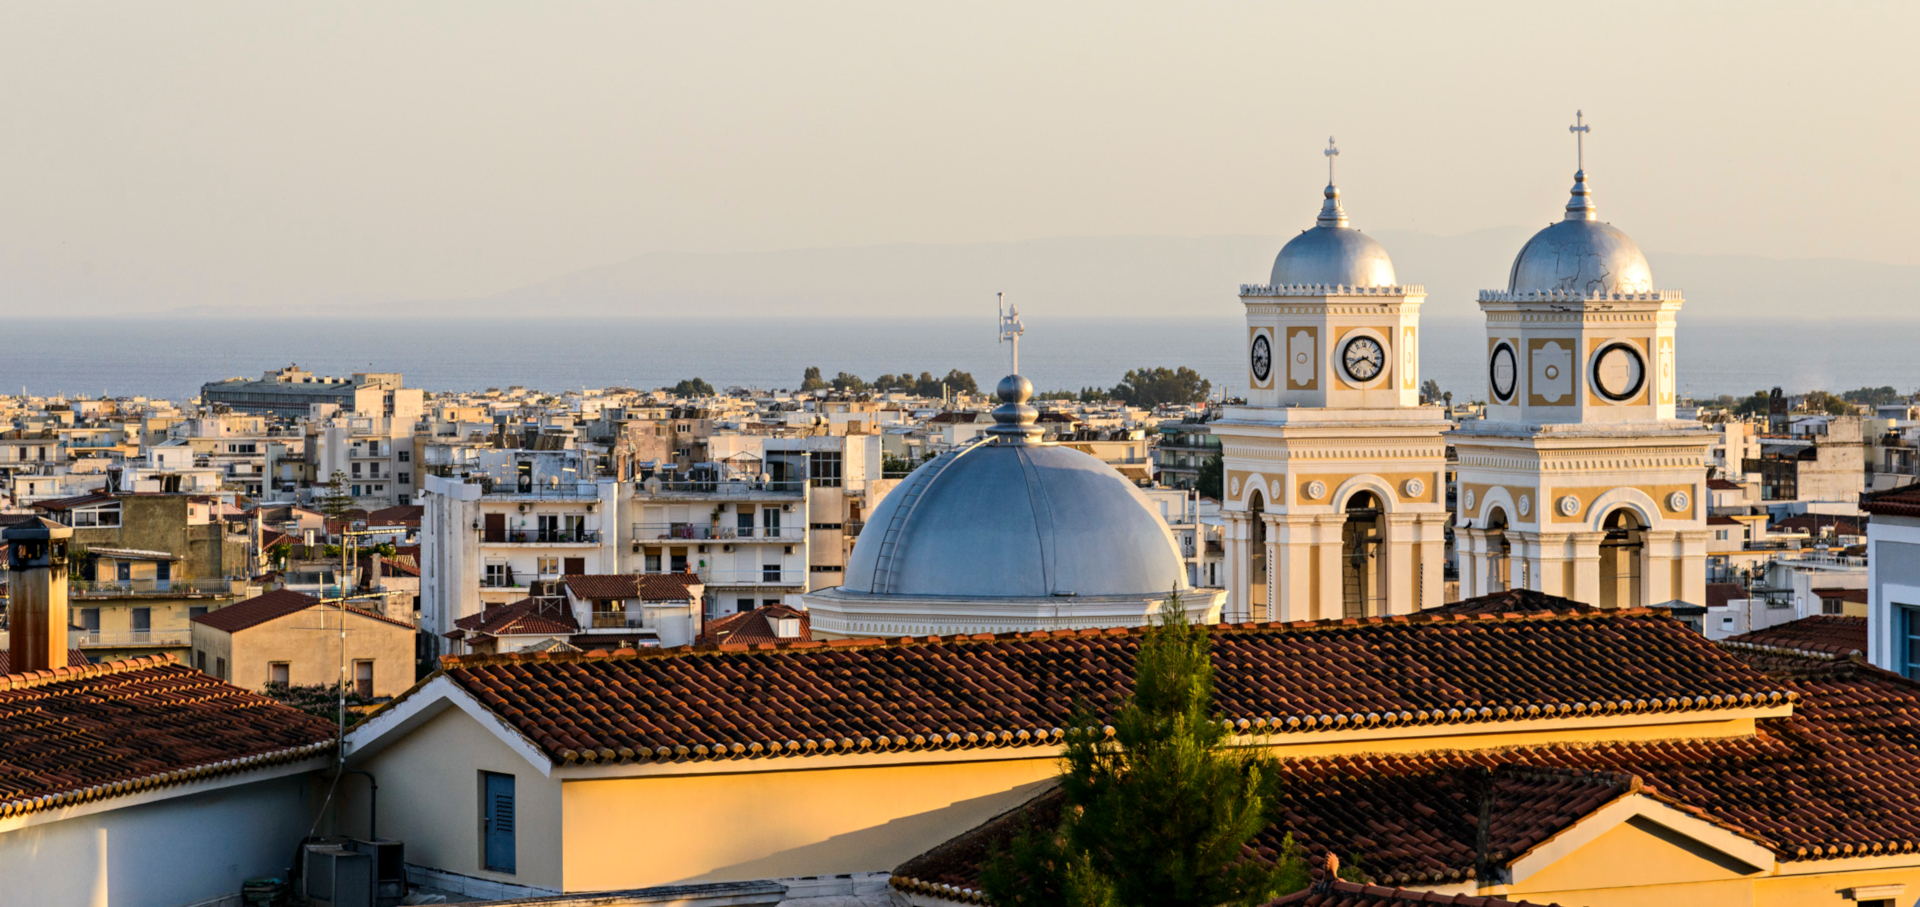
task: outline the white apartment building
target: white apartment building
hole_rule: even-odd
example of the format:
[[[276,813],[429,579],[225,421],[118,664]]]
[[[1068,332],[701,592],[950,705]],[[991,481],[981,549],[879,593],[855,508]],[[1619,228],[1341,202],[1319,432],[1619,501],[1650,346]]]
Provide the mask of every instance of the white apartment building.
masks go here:
[[[617,522],[620,506],[619,482],[583,480],[578,451],[502,450],[476,451],[459,474],[447,477],[424,475],[417,503],[421,505],[421,626],[435,636],[453,630],[455,620],[541,593],[558,594],[557,585],[564,575],[620,573]]]
[[[305,456],[313,468],[314,485],[327,485],[338,472],[357,506],[369,509],[413,503],[419,489],[414,432],[415,421],[383,416],[367,417],[328,413],[315,418],[307,427]]]
[[[1868,525],[1868,660],[1876,666],[1896,672],[1910,679],[1920,679],[1920,485],[1907,485],[1863,497],[1861,507],[1871,516]]]
[[[706,618],[711,619],[774,604],[799,605],[799,595],[807,589],[810,533],[808,523],[812,490],[806,478],[807,459],[801,451],[769,451],[756,463],[758,470],[721,476],[721,467],[713,466],[684,473],[668,470],[622,484],[623,524],[629,530],[619,554],[621,572],[635,574],[695,574],[705,585]]]

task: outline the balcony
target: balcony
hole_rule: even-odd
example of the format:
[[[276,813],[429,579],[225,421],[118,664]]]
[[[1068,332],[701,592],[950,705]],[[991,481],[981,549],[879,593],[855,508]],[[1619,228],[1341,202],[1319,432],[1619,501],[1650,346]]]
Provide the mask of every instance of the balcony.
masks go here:
[[[483,538],[484,544],[575,545],[598,545],[601,540],[601,531],[596,529],[563,530],[510,530],[496,537]]]
[[[800,586],[806,583],[806,571],[798,569],[764,569],[759,571],[749,570],[706,570],[698,572],[703,582],[709,585],[726,586]]]
[[[647,626],[643,618],[639,617],[628,616],[624,611],[616,612],[596,612],[592,614],[591,629],[598,630],[630,630],[653,629]]]
[[[483,499],[515,501],[522,500],[556,500],[593,501],[599,498],[599,486],[593,482],[538,483],[488,482],[482,478]]]
[[[755,541],[797,543],[805,539],[805,527],[797,525],[778,527],[755,526],[742,528],[737,526],[716,526],[688,523],[666,523],[662,524],[633,524],[632,538],[638,541],[664,540],[733,541]]]
[[[191,644],[191,630],[186,628],[177,629],[106,631],[84,631],[72,635],[79,647],[187,646]]]
[[[637,485],[635,499],[676,498],[774,500],[797,500],[805,497],[807,482],[801,479],[777,481],[650,479]]]
[[[74,579],[69,581],[69,595],[76,598],[143,597],[197,597],[234,595],[235,580],[209,579],[189,580],[169,579],[102,580],[94,581]]]

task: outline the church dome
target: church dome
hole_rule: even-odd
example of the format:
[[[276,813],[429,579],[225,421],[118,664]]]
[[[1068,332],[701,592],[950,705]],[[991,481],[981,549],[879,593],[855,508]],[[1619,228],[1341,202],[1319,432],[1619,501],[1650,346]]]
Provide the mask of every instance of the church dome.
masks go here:
[[[1318,285],[1364,287],[1388,287],[1396,284],[1396,275],[1389,255],[1381,244],[1350,226],[1339,201],[1339,190],[1330,183],[1324,191],[1325,202],[1314,227],[1304,231],[1285,244],[1275,259],[1269,283],[1273,285]]]
[[[1559,291],[1580,294],[1646,293],[1653,289],[1649,264],[1636,243],[1621,230],[1598,220],[1583,169],[1577,173],[1564,219],[1536,233],[1520,250],[1510,271],[1509,292]]]
[[[1099,459],[1069,447],[995,439],[946,454],[921,466],[889,493],[868,520],[849,560],[841,590],[855,593],[953,598],[1025,598],[1123,596],[1160,597],[1187,588],[1185,567],[1174,540],[1149,501],[1128,479]]]

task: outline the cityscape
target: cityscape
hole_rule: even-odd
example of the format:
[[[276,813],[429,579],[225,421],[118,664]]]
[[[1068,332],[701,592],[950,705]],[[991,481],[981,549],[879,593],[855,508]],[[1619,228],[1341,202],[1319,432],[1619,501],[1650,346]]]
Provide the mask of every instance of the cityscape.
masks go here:
[[[25,182],[1,224],[0,289],[14,308],[0,404],[0,904],[102,907],[1312,907],[1920,904],[1920,334],[1899,207],[1914,119],[1858,126],[1872,98],[1814,103],[1803,85],[1843,86],[1841,32],[1894,48],[1912,11],[1850,9],[1829,22],[1763,3],[1709,25],[1688,9],[1616,11],[1592,37],[1647,36],[1577,65],[1548,46],[1596,14],[1489,4],[1462,8],[1527,24],[1461,24],[1439,7],[1164,9],[1122,4],[1091,34],[1066,9],[490,4],[296,11],[193,4],[173,10],[0,10],[23,68],[66,48],[99,69],[32,102],[0,100],[59,186],[117,183],[73,198]],[[1514,63],[1631,69],[1542,88],[1467,62],[1384,100],[1377,85],[1218,59],[1208,43],[1254,27],[1345,37],[1300,58],[1425,78],[1426,59],[1351,61],[1366,26],[1386,52],[1447,34],[1525,36]],[[1842,119],[1863,165],[1808,177],[1802,136],[1719,146],[1693,102]],[[1140,113],[1104,161],[1053,147],[1064,98]],[[1265,99],[1284,122],[1243,126],[1258,154],[1195,150],[1247,99]],[[1380,122],[1438,104],[1465,120],[1423,150]],[[1674,45],[1700,48],[1685,103],[1646,90]],[[1742,83],[1713,69],[1805,40],[1808,56]],[[1152,234],[1084,191],[1080,167],[1168,227]],[[942,116],[1016,124],[1012,143],[953,139]],[[596,187],[623,149],[639,153],[641,189]],[[152,199],[199,192],[171,229],[149,230]],[[184,56],[92,47],[133,27]],[[1222,97],[1129,95],[1196,79]],[[920,58],[860,28],[928,36]],[[982,40],[1007,72],[956,61]],[[1911,96],[1913,72],[1862,61]],[[132,147],[105,140],[103,121],[144,133]],[[447,199],[490,185],[489,213]],[[495,142],[447,158],[449,135]],[[634,115],[607,86],[641,86]],[[1723,191],[1765,172],[1771,192]]]

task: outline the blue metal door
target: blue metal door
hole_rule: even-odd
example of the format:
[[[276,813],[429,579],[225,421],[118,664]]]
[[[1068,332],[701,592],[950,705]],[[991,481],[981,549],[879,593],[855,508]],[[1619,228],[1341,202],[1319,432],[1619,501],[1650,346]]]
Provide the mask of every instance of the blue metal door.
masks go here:
[[[515,872],[515,838],[514,834],[516,818],[514,784],[515,776],[484,772],[484,865],[487,870],[510,873]]]

